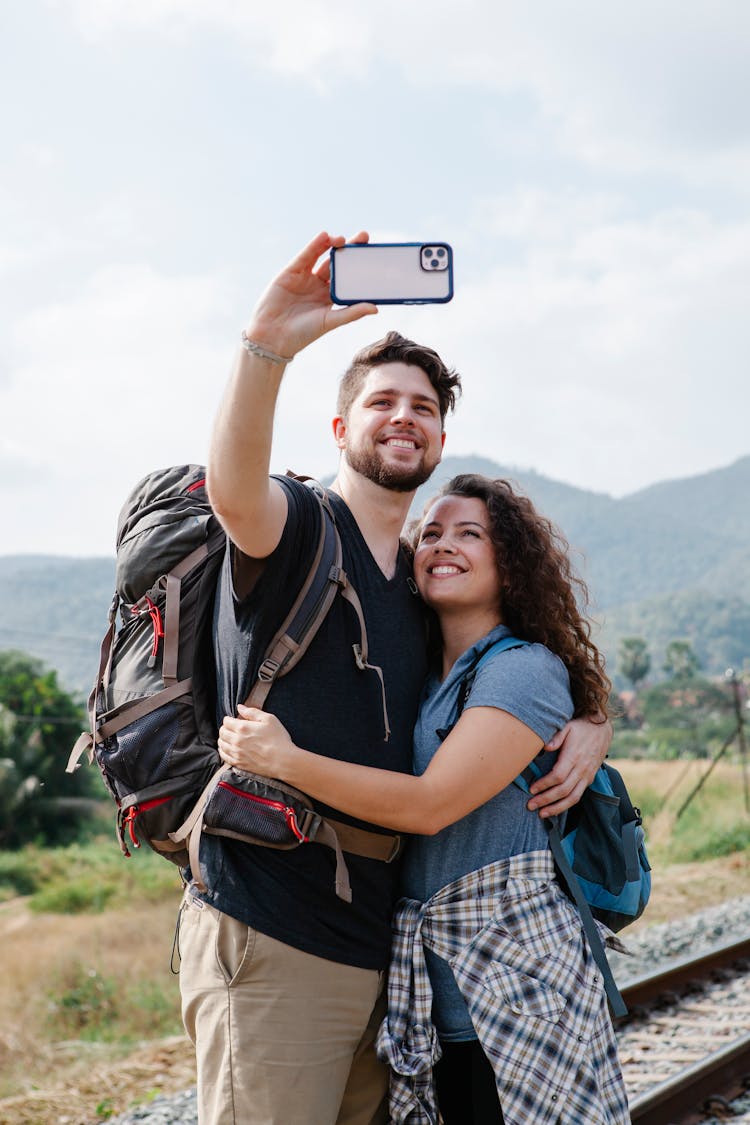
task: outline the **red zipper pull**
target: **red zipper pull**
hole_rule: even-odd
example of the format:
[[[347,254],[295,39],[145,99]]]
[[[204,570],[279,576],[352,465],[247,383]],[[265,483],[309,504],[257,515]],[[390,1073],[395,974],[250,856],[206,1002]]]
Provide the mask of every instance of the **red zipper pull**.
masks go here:
[[[301,831],[298,826],[294,809],[287,805],[284,809],[285,818],[288,826],[295,836],[300,842],[309,842],[308,838]]]
[[[130,858],[131,854],[125,841],[125,819],[122,814],[122,810],[118,808],[116,828],[117,837],[119,842],[121,851],[124,857]]]
[[[126,824],[133,848],[140,848],[141,844],[135,832],[135,819],[139,811],[139,806],[135,805],[129,808],[123,821],[123,829]]]
[[[138,615],[146,608],[152,621],[153,633],[152,649],[147,664],[149,668],[154,668],[158,652],[159,640],[165,636],[163,619],[159,608],[148,595],[144,595],[136,604],[132,605],[130,611],[132,615]]]
[[[148,663],[148,667],[152,668],[155,666],[159,643],[159,640],[164,637],[164,627],[161,613],[157,605],[147,596],[145,599],[147,605],[149,614],[151,618],[153,626],[153,641],[151,653]]]

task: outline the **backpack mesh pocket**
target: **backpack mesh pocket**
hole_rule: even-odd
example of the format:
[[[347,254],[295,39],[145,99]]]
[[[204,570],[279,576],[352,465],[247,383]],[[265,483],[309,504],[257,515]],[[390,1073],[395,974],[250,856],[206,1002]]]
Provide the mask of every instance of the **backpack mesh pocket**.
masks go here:
[[[305,803],[304,795],[295,790],[287,790],[254,775],[232,770],[229,776],[222,778],[217,784],[207,802],[203,819],[205,832],[228,836],[279,848],[293,848],[308,841],[307,829],[314,814]]]
[[[152,786],[172,774],[172,757],[180,732],[180,719],[176,704],[166,704],[150,714],[145,716],[108,738],[96,754],[106,766],[107,772],[114,784],[117,797],[124,797],[147,786]]]

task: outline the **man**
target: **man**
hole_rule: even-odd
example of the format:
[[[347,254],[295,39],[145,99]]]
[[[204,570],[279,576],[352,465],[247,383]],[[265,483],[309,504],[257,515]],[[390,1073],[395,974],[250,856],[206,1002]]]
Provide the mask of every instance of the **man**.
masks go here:
[[[183,1017],[197,1050],[201,1125],[367,1125],[386,1121],[387,1074],[374,1055],[373,1040],[383,1013],[383,974],[387,966],[396,865],[348,854],[353,901],[346,903],[335,895],[331,851],[307,844],[289,853],[206,836],[200,851],[206,894],[187,893],[181,923]],[[356,618],[349,604],[338,597],[304,659],[275,685],[268,702],[299,745],[330,756],[400,771],[410,770],[412,726],[426,669],[422,615],[409,583],[409,566],[398,541],[414,492],[440,461],[444,439],[443,421],[459,390],[459,379],[436,354],[393,333],[357,356],[342,382],[333,430],[342,457],[330,499],[343,543],[344,567],[363,604],[370,650],[367,668],[355,663],[351,646],[359,640]],[[215,619],[219,715],[234,713],[249,691],[264,646],[296,594],[314,552],[318,503],[302,483],[269,477],[274,408],[286,362],[324,333],[378,311],[372,304],[336,309],[330,303],[327,250],[345,242],[324,233],[315,238],[269,286],[253,312],[215,425],[208,470],[209,496],[230,540],[220,584]],[[610,733],[603,726],[582,721],[563,732],[561,757],[538,800],[556,812],[575,802],[606,752]]]

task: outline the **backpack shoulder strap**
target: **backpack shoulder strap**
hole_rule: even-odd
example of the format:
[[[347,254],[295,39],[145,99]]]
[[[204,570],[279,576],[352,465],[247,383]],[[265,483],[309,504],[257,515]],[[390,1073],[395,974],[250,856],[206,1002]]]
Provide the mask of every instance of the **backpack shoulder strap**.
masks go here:
[[[468,671],[460,687],[457,705],[456,723],[460,717],[466,705],[475,678],[478,671],[493,656],[501,652],[514,648],[526,646],[529,642],[509,635],[502,638],[491,645],[483,652],[475,663]]]
[[[586,937],[593,956],[600,970],[613,1017],[618,1018],[627,1014],[627,1008],[616,983],[607,959],[606,952],[590,907],[578,878],[570,862],[563,845],[560,827],[560,816],[540,818],[548,836],[548,842],[558,871],[566,883],[569,892],[578,910]],[[534,759],[513,782],[527,794],[530,790],[530,786],[542,773]]]
[[[583,928],[592,954],[602,975],[603,983],[613,1017],[617,1018],[627,1015],[627,1007],[619,990],[608,962],[605,949],[590,907],[577,876],[572,867],[565,852],[556,818],[541,818],[547,832],[550,848],[557,867],[565,882],[578,910]]]
[[[286,474],[304,482],[317,498],[320,519],[318,544],[312,564],[295,601],[268,647],[259,668],[257,677],[245,704],[262,709],[275,680],[286,674],[302,659],[330,609],[338,591],[354,609],[360,628],[360,641],[352,647],[358,669],[375,671],[380,681],[386,742],[390,734],[383,674],[380,668],[368,662],[368,641],[364,614],[361,603],[342,566],[343,557],[342,546],[332,506],[325,489],[315,479]]]
[[[326,616],[336,594],[346,581],[342,568],[342,550],[340,538],[329,503],[321,486],[314,481],[310,488],[318,500],[319,527],[317,547],[310,569],[292,606],[270,643],[261,662],[256,680],[246,701],[247,706],[262,708],[275,680],[289,671],[302,658]]]

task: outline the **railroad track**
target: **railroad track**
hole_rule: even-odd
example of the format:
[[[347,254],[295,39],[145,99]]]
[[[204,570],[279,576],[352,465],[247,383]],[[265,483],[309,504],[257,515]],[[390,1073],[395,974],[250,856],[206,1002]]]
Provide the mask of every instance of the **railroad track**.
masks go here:
[[[710,949],[696,958],[685,958],[656,973],[629,982],[622,990],[630,1014],[617,1023],[619,1052],[631,1105],[631,1120],[638,1125],[697,1125],[713,1113],[730,1121],[728,1102],[750,1091],[750,938]]]

